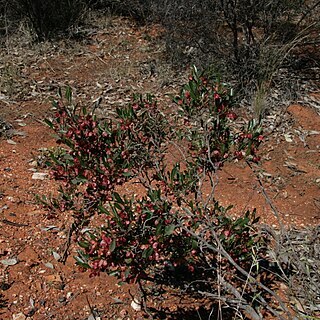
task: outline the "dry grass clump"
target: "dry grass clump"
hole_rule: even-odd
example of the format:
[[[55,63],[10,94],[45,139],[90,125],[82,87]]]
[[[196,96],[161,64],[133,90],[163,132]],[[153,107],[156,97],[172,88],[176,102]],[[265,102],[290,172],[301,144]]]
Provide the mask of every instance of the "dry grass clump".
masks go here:
[[[287,289],[290,298],[290,302],[292,306],[301,317],[311,319],[319,319],[320,315],[320,230],[320,226],[304,228],[303,230],[293,228],[283,232],[278,239],[278,245],[274,253],[280,270],[282,270],[281,275],[288,288]]]

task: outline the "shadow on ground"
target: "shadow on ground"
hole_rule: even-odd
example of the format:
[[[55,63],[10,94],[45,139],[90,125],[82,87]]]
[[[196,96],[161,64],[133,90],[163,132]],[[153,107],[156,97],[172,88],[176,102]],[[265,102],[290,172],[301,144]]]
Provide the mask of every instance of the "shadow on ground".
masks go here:
[[[7,301],[1,293],[0,294],[0,315],[3,313],[2,310],[3,309],[7,307]]]
[[[194,308],[188,309],[182,308],[178,308],[178,310],[173,312],[168,309],[160,310],[162,311],[154,310],[150,310],[155,312],[153,314],[156,319],[160,319],[173,320],[177,319],[190,320],[214,320],[219,318],[219,308],[218,304],[213,304],[209,309],[202,307],[196,309]],[[222,309],[220,316],[222,315],[224,319],[231,319],[235,317],[235,312],[231,308],[227,309]]]

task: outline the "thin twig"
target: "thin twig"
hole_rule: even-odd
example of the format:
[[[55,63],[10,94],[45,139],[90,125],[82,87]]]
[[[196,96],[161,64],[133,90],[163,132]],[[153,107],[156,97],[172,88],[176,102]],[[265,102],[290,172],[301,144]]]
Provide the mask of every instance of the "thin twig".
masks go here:
[[[94,309],[91,305],[89,301],[87,294],[86,296],[86,300],[90,310],[91,315],[93,316],[95,320],[97,319],[95,315]]]
[[[69,228],[66,243],[65,241],[64,247],[65,247],[63,252],[61,256],[58,261],[63,263],[64,264],[65,264],[68,256],[69,249],[71,244],[71,240],[73,233],[77,228],[75,223],[72,223],[70,227]]]
[[[255,170],[252,166],[249,161],[246,161],[247,164],[252,171],[255,175],[259,184],[261,191],[275,216],[277,218],[280,228],[281,232],[285,231],[284,230],[284,226],[281,219],[280,215],[278,211],[271,200],[266,191],[263,185],[259,176]]]
[[[223,247],[215,231],[211,229],[212,234],[217,244],[217,247],[215,247],[209,243],[202,237],[189,229],[182,225],[181,224],[181,228],[197,239],[202,243],[206,245],[206,247],[214,252],[222,254],[237,270],[245,276],[252,282],[271,295],[278,301],[283,311],[285,311],[289,318],[292,318],[290,312],[284,304],[281,298],[273,291],[264,285],[259,281],[253,277],[237,263],[234,260]],[[279,319],[285,320],[285,318],[272,308],[263,300],[260,299],[260,302],[271,312]]]

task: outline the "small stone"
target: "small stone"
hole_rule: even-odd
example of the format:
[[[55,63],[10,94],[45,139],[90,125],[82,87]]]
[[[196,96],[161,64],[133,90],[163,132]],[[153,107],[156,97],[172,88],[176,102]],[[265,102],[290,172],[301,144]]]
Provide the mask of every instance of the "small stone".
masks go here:
[[[87,320],[101,320],[101,318],[92,314],[91,313]]]
[[[6,266],[12,266],[18,263],[19,261],[15,258],[11,258],[13,259],[5,259],[0,261],[0,263]]]
[[[54,258],[55,258],[55,260],[59,261],[60,257],[61,258],[59,254],[57,252],[53,251],[52,253]]]
[[[34,160],[29,163],[30,166],[34,167],[38,166],[38,164],[36,160]]]
[[[26,316],[22,313],[17,313],[19,314],[13,314],[12,319],[13,320],[26,320]]]
[[[17,143],[11,139],[7,139],[9,140],[5,141],[9,144],[14,145],[18,144]]]
[[[0,207],[0,213],[4,212],[3,211],[8,209],[9,207],[7,205],[3,205],[5,206]]]
[[[43,264],[47,267],[47,268],[54,269],[54,267],[52,263],[48,262]]]
[[[35,172],[34,174],[33,172],[32,179],[37,180],[44,180],[48,175],[47,173]]]
[[[141,303],[135,298],[131,303],[131,307],[136,311],[141,311]]]

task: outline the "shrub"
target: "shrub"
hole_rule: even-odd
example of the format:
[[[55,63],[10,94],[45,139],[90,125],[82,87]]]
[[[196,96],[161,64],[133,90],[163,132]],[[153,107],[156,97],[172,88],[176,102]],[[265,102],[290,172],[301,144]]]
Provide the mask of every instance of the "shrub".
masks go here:
[[[176,108],[170,113],[163,113],[151,95],[146,96],[136,95],[128,106],[119,109],[106,120],[99,120],[85,109],[78,109],[71,105],[71,91],[67,90],[67,105],[56,101],[57,112],[54,119],[45,121],[58,135],[57,142],[65,146],[65,154],[51,154],[52,176],[62,182],[59,198],[42,200],[52,210],[64,211],[73,214],[74,220],[73,229],[77,232],[78,242],[81,248],[76,259],[79,267],[90,270],[93,276],[105,271],[123,281],[142,284],[145,279],[158,280],[160,275],[184,267],[191,277],[199,280],[211,295],[221,284],[226,295],[239,295],[248,302],[255,301],[259,304],[267,297],[256,298],[256,292],[265,286],[255,279],[259,271],[259,259],[265,258],[264,239],[258,232],[255,212],[247,212],[244,216],[234,220],[228,214],[229,208],[221,207],[213,197],[218,171],[222,169],[226,161],[244,160],[258,162],[257,149],[263,138],[259,124],[252,120],[244,127],[236,125],[237,116],[232,109],[232,91],[205,72],[199,73],[195,67],[188,82],[174,100]],[[116,191],[116,186],[133,183],[140,183],[142,189],[140,196],[129,196]],[[170,166],[167,155],[177,148],[181,154],[181,160]],[[105,224],[95,229],[84,227],[94,225],[94,215],[104,216]],[[205,186],[211,190],[207,197],[204,192]],[[190,287],[198,286],[199,282],[195,281]],[[217,272],[220,280],[217,285]],[[242,292],[237,291],[240,285]],[[250,286],[245,285],[250,280]]]
[[[93,8],[98,9],[108,9],[113,13],[119,15],[130,17],[134,19],[140,23],[144,23],[148,21],[151,13],[151,9],[153,0],[115,0],[117,1],[111,0],[97,0],[92,2]]]
[[[0,36],[6,36],[14,33],[17,28],[18,25],[21,18],[15,11],[12,7],[12,2],[8,0],[0,0]]]
[[[27,18],[39,41],[56,37],[58,34],[65,33],[68,29],[81,21],[85,11],[86,5],[86,1],[82,0],[13,0],[10,5],[21,17],[25,17]]]
[[[320,4],[316,2],[274,0],[270,1],[236,1],[230,0],[214,1],[208,0],[202,1],[200,6],[191,0],[165,0],[152,3],[153,16],[166,27],[167,31],[164,36],[168,53],[174,64],[182,65],[191,63],[207,67],[211,65],[223,74],[230,80],[234,80],[237,85],[238,95],[254,91],[261,86],[261,82],[271,83],[272,77],[281,65],[292,48],[303,41],[307,35],[318,39],[315,33],[311,33],[307,26],[316,25]]]

